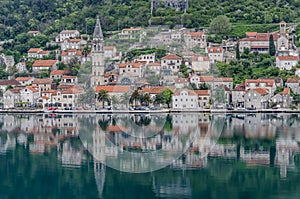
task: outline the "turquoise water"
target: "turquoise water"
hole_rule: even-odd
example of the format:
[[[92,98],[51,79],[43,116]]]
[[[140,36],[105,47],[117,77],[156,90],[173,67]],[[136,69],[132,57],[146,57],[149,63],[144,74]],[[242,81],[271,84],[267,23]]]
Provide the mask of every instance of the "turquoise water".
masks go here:
[[[0,115],[0,198],[134,198],[269,198],[300,198],[300,152],[299,148],[300,132],[300,116],[283,114],[219,115],[188,114],[164,115],[52,115]]]

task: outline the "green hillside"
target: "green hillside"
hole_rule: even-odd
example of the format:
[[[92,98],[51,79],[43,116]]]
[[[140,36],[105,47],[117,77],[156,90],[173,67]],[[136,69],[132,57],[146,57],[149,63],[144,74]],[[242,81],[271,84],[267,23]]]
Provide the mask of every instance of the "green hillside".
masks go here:
[[[211,20],[218,15],[224,15],[228,16],[233,24],[252,24],[277,23],[283,20],[287,22],[296,22],[300,21],[300,0],[193,0],[189,0],[189,7],[186,13],[165,6],[155,7],[151,18],[150,10],[151,4],[150,0],[50,0],[1,0],[0,19],[0,40],[12,38],[21,33],[27,32],[29,30],[39,30],[48,36],[52,36],[63,29],[78,29],[82,33],[91,33],[95,22],[95,16],[100,15],[104,30],[117,30],[124,27],[137,26],[148,26],[150,18],[153,25],[160,24],[169,25],[182,24],[186,27],[199,27],[208,26]]]

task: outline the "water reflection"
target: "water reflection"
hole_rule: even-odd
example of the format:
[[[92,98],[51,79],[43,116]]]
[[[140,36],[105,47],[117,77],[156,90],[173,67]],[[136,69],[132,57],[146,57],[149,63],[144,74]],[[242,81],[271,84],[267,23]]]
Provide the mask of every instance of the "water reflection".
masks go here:
[[[300,116],[296,114],[230,114],[226,115],[190,114],[146,114],[132,115],[128,114],[120,115],[82,115],[72,114],[68,115],[52,114],[28,115],[6,115],[0,115],[0,154],[5,154],[19,147],[26,149],[32,154],[53,154],[63,167],[70,168],[81,168],[89,159],[91,154],[94,159],[92,169],[100,199],[106,192],[105,186],[109,186],[112,177],[107,174],[106,165],[117,170],[136,173],[151,172],[151,189],[156,197],[187,198],[195,197],[194,177],[186,175],[186,171],[201,171],[204,182],[208,180],[205,172],[211,177],[226,182],[234,180],[243,181],[236,173],[242,168],[255,168],[255,172],[261,167],[276,168],[277,175],[286,179],[293,173],[298,173],[300,168],[300,159],[299,150],[300,135],[298,131],[300,124]],[[165,177],[153,172],[167,166],[173,171],[180,171],[179,175],[170,174]]]

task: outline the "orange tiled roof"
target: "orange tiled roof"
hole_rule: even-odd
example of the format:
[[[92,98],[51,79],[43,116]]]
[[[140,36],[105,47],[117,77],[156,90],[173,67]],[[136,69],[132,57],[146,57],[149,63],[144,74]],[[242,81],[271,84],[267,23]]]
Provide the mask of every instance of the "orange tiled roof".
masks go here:
[[[14,80],[19,81],[27,81],[32,79],[34,77],[18,77]]]
[[[261,88],[253,88],[255,89],[251,89],[253,90],[260,94],[261,95],[267,95],[268,94],[267,89]],[[248,92],[251,90],[246,91]]]
[[[16,85],[14,86],[19,85],[21,84],[17,81],[18,80],[13,79],[14,80],[0,80],[0,85]]]
[[[174,54],[169,54],[165,56],[161,59],[164,60],[175,60],[173,59],[177,60],[182,58]]]
[[[51,67],[57,63],[59,61],[55,60],[36,60],[32,66],[33,67]]]
[[[113,46],[104,46],[103,49],[106,50],[113,50],[117,47]]]
[[[40,54],[45,55],[50,53],[50,51],[46,50],[48,51],[39,51],[38,54]]]
[[[222,53],[223,51],[224,50],[220,47],[211,47],[213,48],[208,48],[208,53]]]
[[[300,82],[300,78],[288,78],[287,81],[287,83],[299,83]]]
[[[202,37],[204,34],[204,32],[187,32],[186,34],[192,36],[190,37],[195,38]]]
[[[273,79],[246,79],[245,84],[247,87],[249,84],[250,83],[256,83],[258,85],[260,83],[265,83],[267,87],[268,86],[273,86],[275,84],[275,80]]]
[[[32,84],[52,84],[53,83],[53,79],[49,78],[38,79],[38,78],[34,80]]]
[[[161,66],[161,62],[152,62],[147,65],[149,66]]]
[[[246,32],[246,36],[249,37],[256,37],[257,36],[257,32]]]
[[[197,95],[196,91],[195,93],[194,90],[185,89],[181,90],[182,89],[175,91],[173,95],[176,96],[180,95],[181,92],[184,91],[188,92],[188,95]]]
[[[80,39],[69,39],[69,42],[74,43],[78,43],[82,40]]]
[[[63,77],[62,75],[62,79],[76,79],[78,77],[76,76],[68,76],[64,75]]]
[[[39,53],[37,52],[42,51],[42,49],[40,48],[30,48],[28,51],[28,53]]]
[[[63,75],[68,73],[68,71],[64,70],[54,70],[50,72],[50,75]]]
[[[299,56],[278,56],[277,58],[282,61],[299,61]]]
[[[200,76],[200,82],[211,82],[215,79],[214,78],[213,76]]]
[[[152,94],[158,94],[167,89],[166,87],[160,86],[155,86],[157,87],[142,88],[142,92]]]
[[[96,86],[96,89],[95,89],[97,93],[101,91],[102,90],[104,90],[108,92],[129,92],[130,90],[130,86]]]
[[[209,90],[194,90],[194,92],[198,95],[210,95],[209,92]]]
[[[278,94],[285,95],[286,95],[290,93],[290,88],[284,88],[284,90]]]
[[[38,88],[35,86],[27,86],[25,87],[33,92],[38,92]]]

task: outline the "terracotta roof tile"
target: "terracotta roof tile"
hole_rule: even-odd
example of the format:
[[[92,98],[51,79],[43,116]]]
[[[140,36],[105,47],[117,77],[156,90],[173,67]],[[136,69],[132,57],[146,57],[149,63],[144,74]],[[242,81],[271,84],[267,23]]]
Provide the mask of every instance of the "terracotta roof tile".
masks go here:
[[[211,47],[213,48],[208,48],[207,52],[210,53],[222,53],[223,51],[224,50],[220,47]]]
[[[299,61],[299,56],[278,56],[277,58],[282,61]]]
[[[278,94],[284,95],[288,95],[290,92],[290,88],[284,88],[284,90]]]
[[[34,80],[32,84],[52,84],[53,83],[53,79],[49,78],[39,79],[38,78]]]
[[[175,60],[173,59],[177,60],[182,58],[174,54],[169,54],[165,56],[161,59],[164,60]]]
[[[194,90],[194,92],[198,95],[202,95],[200,96],[206,95],[210,95],[210,94],[209,90]]]
[[[31,53],[39,53],[37,52],[42,51],[42,49],[40,48],[31,48],[26,52]]]
[[[55,60],[37,60],[33,63],[32,67],[51,67],[57,63],[59,61]]]
[[[14,80],[19,81],[28,81],[34,78],[32,77],[18,77]]]
[[[63,75],[68,74],[68,71],[66,70],[54,70],[50,72],[50,75]]]
[[[193,38],[198,38],[203,36],[204,34],[204,32],[188,32],[184,34],[189,35]]]
[[[287,81],[287,83],[300,83],[300,78],[288,78]]]
[[[96,86],[96,89],[95,89],[97,93],[101,91],[102,90],[106,90],[108,92],[129,92],[130,90],[130,86]]]
[[[6,86],[4,85],[16,85],[14,86],[20,85],[20,81],[19,83],[18,81],[14,79],[12,80],[0,80],[0,85]]]

